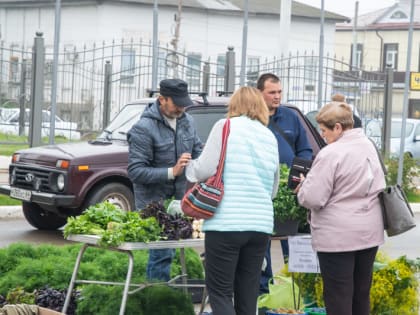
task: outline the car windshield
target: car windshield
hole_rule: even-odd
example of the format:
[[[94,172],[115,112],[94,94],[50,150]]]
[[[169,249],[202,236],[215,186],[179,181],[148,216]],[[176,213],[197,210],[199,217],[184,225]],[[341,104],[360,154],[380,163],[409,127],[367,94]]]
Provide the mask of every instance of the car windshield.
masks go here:
[[[141,104],[134,104],[126,105],[118,114],[112,121],[108,126],[100,135],[97,139],[118,140],[126,140],[126,134],[134,124],[136,122],[139,120],[141,114],[144,110],[148,104],[143,103]]]
[[[391,130],[391,138],[401,138],[402,128],[402,121],[392,121]],[[405,134],[407,138],[411,133],[415,124],[408,122],[406,122],[406,130]]]

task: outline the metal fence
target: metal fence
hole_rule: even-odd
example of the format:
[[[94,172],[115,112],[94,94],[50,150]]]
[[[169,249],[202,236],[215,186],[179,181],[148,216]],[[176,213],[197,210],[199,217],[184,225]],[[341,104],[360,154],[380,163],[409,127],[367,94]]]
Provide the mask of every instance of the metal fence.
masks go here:
[[[57,83],[56,114],[64,120],[77,123],[69,125],[83,136],[104,128],[104,110],[109,111],[105,116],[112,119],[126,103],[135,99],[148,96],[152,83],[152,55],[153,47],[151,42],[122,40],[118,42],[95,44],[89,47],[64,46],[59,53]],[[209,95],[231,94],[239,85],[240,68],[235,61],[235,50],[231,48],[212,59],[202,60],[200,55],[183,52],[175,52],[166,46],[158,47],[157,77],[158,81],[165,78],[178,77],[188,82],[190,92],[196,93],[205,92]],[[40,66],[34,64],[34,47],[7,46],[3,41],[0,45],[0,132],[6,123],[1,121],[3,108],[16,107],[23,109],[30,108],[30,103],[35,97],[34,81],[39,83],[32,73],[36,67],[42,67],[43,78],[42,83],[42,103],[40,108],[47,110],[51,107],[51,98],[53,53],[50,48],[42,47],[44,61]],[[259,74],[272,71],[282,79],[284,94],[283,102],[295,104],[306,113],[318,108],[319,70],[319,56],[304,53],[269,59],[248,59],[245,81],[247,85],[255,85]],[[383,110],[386,77],[384,73],[369,72],[358,69],[352,69],[350,65],[326,55],[323,59],[322,78],[322,103],[328,102],[333,93],[342,93],[358,110],[362,118],[366,119],[380,116]],[[19,133],[24,134],[23,119],[20,119]],[[17,141],[10,137],[0,141]]]

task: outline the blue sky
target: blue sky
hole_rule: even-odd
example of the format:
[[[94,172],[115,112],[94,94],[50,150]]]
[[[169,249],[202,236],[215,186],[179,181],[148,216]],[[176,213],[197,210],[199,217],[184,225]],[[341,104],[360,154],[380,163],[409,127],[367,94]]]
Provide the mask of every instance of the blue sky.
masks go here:
[[[341,14],[351,18],[354,16],[356,0],[324,0],[324,4],[325,10],[331,11],[335,13]],[[392,6],[397,0],[359,0],[359,14],[363,14],[387,7]],[[320,8],[321,6],[321,0],[296,0],[296,1]]]

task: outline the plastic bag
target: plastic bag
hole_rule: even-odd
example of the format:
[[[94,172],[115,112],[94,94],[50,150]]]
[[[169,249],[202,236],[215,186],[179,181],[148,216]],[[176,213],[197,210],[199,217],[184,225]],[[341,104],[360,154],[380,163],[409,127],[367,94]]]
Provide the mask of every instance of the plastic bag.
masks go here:
[[[273,277],[274,283],[269,282],[269,293],[263,294],[258,297],[258,308],[264,307],[273,309],[280,308],[298,309],[298,308],[303,306],[303,300],[300,294],[299,288],[296,283],[293,284],[291,277],[288,277],[279,275]]]

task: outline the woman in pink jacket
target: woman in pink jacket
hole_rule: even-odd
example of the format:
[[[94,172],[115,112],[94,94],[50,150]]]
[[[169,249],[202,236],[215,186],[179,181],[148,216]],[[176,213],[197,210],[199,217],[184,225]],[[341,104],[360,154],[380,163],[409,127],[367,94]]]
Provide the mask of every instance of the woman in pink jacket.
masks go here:
[[[370,315],[370,302],[369,297],[374,261],[378,248],[384,241],[384,227],[378,193],[385,188],[385,178],[375,149],[372,143],[364,134],[361,128],[353,128],[353,117],[351,108],[346,103],[332,103],[326,105],[321,109],[316,118],[323,136],[328,144],[316,157],[309,173],[297,189],[299,203],[310,211],[310,221],[313,247],[318,255],[324,286],[324,299],[328,315]]]

